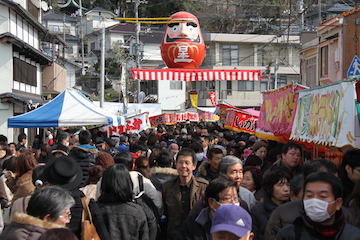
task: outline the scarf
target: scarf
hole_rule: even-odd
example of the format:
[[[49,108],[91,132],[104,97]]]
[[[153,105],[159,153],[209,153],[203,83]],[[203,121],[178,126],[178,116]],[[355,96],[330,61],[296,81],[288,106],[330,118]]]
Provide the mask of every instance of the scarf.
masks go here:
[[[334,224],[330,225],[322,225],[319,223],[313,222],[310,218],[306,217],[306,219],[310,225],[314,227],[314,230],[317,234],[319,238],[319,239],[323,240],[328,239],[333,237],[342,229],[345,224],[344,214],[343,214],[342,210],[335,212],[336,216],[336,220]]]

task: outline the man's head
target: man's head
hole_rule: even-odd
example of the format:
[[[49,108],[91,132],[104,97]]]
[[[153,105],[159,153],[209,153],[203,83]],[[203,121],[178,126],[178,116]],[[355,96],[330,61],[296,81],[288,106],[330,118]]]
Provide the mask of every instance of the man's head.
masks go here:
[[[18,135],[18,141],[21,145],[25,145],[27,141],[27,135],[24,133],[22,133]]]
[[[124,151],[121,151],[115,155],[114,160],[115,164],[116,164],[120,163],[125,165],[128,170],[131,171],[133,169],[134,165],[134,160],[132,155],[128,152]]]
[[[209,132],[207,128],[205,127],[201,129],[201,136],[209,136]]]
[[[220,173],[223,174],[227,175],[230,179],[231,180],[237,183],[238,186],[240,186],[243,178],[243,172],[242,163],[240,159],[234,156],[230,155],[226,156],[219,162],[218,168]]]
[[[310,174],[305,180],[304,185],[304,194],[303,198],[304,204],[304,209],[306,214],[312,221],[317,222],[323,225],[332,225],[335,221],[335,215],[336,211],[340,210],[343,202],[342,195],[342,185],[340,180],[332,174],[327,172],[318,172]]]
[[[356,183],[360,178],[360,160],[359,162],[360,156],[360,149],[351,149],[344,154],[342,162],[339,168],[340,177],[343,178],[348,178],[354,183]]]
[[[217,178],[216,178],[210,182],[205,191],[205,201],[208,205],[210,209],[210,212],[212,216],[219,207],[224,204],[239,204],[238,188],[237,187],[236,183],[232,181],[225,175],[221,175]]]
[[[87,130],[82,130],[81,132],[80,130],[79,137],[79,143],[82,144],[90,144],[91,140],[91,133]]]
[[[69,144],[70,135],[66,132],[61,132],[57,135],[56,139],[57,143],[61,144],[65,146],[68,146]]]
[[[285,166],[290,169],[292,169],[298,166],[300,162],[302,155],[302,151],[301,146],[293,142],[289,142],[285,144],[282,149],[282,161]]]
[[[171,151],[173,155],[175,155],[179,152],[179,148],[178,144],[174,143],[171,143],[168,147]]]
[[[194,174],[191,173],[196,169],[197,159],[195,153],[192,149],[186,148],[182,148],[184,149],[180,150],[176,158],[176,168],[180,177],[186,177],[184,178],[190,177]]]
[[[156,157],[156,165],[159,167],[172,167],[173,160],[173,156],[171,152],[170,151],[165,149],[166,150],[162,150]]]
[[[208,162],[210,166],[210,169],[215,172],[218,172],[218,165],[219,163],[222,159],[224,157],[223,152],[221,149],[217,148],[213,148],[209,150],[207,156],[208,154]]]
[[[146,156],[147,148],[147,147],[143,142],[139,141],[135,142],[131,144],[130,145],[130,152],[135,153],[139,156]]]
[[[290,182],[290,199],[291,201],[302,198],[303,197],[303,193],[304,177],[303,175],[299,174],[292,178]]]
[[[217,209],[214,215],[210,232],[212,235],[214,240],[218,240],[223,239],[230,240],[234,239],[239,240],[249,240],[253,239],[254,235],[251,231],[252,223],[252,219],[248,212],[239,206],[233,205],[224,205]]]
[[[335,164],[329,160],[325,159],[313,159],[315,160],[305,162],[302,168],[303,172],[303,178],[306,179],[306,177],[312,173],[321,171],[322,172],[328,172],[336,176],[337,176],[337,168]]]

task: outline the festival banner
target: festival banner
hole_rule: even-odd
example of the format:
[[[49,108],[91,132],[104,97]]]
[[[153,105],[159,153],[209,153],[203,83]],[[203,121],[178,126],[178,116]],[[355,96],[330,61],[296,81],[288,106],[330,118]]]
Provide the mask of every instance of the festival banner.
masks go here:
[[[219,116],[215,115],[214,113],[208,112],[203,112],[199,113],[199,120],[206,122],[215,122],[219,120]]]
[[[187,120],[195,122],[198,122],[199,121],[199,117],[198,113],[194,112],[183,112],[181,113],[177,113],[173,114],[175,115],[175,122],[186,122]]]
[[[252,134],[256,133],[255,132],[256,126],[256,122],[259,118],[243,111],[235,109],[228,109],[226,119],[224,124],[224,128],[232,130],[239,132],[244,132]]]
[[[149,118],[151,126],[153,127],[157,127],[160,123],[161,124],[171,125],[176,123],[175,120],[175,115],[173,114],[162,114],[160,115],[154,116]]]
[[[126,118],[126,125],[116,127],[112,126],[109,126],[109,134],[110,136],[114,134],[115,133],[121,134],[125,132],[129,132],[130,130],[141,131],[146,129],[150,127],[149,114],[149,112],[145,112],[131,117]]]
[[[190,100],[193,108],[197,108],[198,106],[198,93],[195,91],[191,91],[190,94]]]
[[[291,131],[293,118],[295,114],[296,110],[296,104],[298,95],[294,93],[299,90],[305,89],[305,87],[295,84],[291,84],[281,88],[273,90],[263,92],[263,102],[260,109],[260,114],[259,119],[257,125],[257,129],[274,134],[276,136],[281,136],[285,138],[285,139],[289,139]]]
[[[216,107],[217,99],[216,92],[209,92],[209,97],[211,102],[214,107]]]
[[[358,147],[360,143],[360,131],[355,104],[356,95],[354,83],[348,80],[346,80],[310,89],[300,91],[297,105],[297,109],[292,128],[291,139],[298,140],[304,142],[311,142],[315,144],[328,146],[341,147],[348,145],[354,147]]]

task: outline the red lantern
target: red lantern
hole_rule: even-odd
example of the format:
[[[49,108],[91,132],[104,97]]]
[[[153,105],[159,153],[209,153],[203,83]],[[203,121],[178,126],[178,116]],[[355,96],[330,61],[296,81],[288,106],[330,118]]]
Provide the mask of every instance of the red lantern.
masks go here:
[[[161,46],[161,54],[164,61],[169,68],[186,68],[191,69],[198,68],[201,64],[204,58],[206,48],[201,32],[198,19],[192,14],[187,12],[178,12],[170,16],[170,21],[180,21],[178,22],[172,22],[168,23],[164,34]]]

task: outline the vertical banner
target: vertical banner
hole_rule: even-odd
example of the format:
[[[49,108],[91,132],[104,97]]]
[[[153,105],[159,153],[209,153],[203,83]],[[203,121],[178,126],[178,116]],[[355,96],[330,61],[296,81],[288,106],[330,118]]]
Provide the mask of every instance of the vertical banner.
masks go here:
[[[216,107],[216,106],[217,101],[216,92],[209,92],[209,97],[211,102],[214,107]]]
[[[239,132],[244,132],[248,133],[253,134],[255,133],[257,117],[243,111],[234,109],[227,109],[227,114],[226,119],[224,124],[224,128],[232,130]]]
[[[197,108],[198,108],[198,95],[197,91],[190,91],[190,99],[192,106],[192,107]]]
[[[286,139],[289,139],[291,133],[292,123],[296,110],[297,96],[296,91],[304,89],[304,87],[295,84],[291,84],[278,89],[263,92],[263,102],[260,109],[260,114],[257,126],[258,129],[263,131],[272,133],[276,136],[282,136]]]
[[[126,80],[126,64],[124,63],[122,64],[121,65],[121,77],[120,81],[121,85],[121,89],[123,100],[123,115],[126,115],[127,113],[127,100],[126,96],[127,88],[126,90],[127,85]]]
[[[297,109],[292,128],[291,139],[298,140],[305,142],[311,142],[319,145],[332,146],[339,148],[348,145],[354,147],[358,147],[360,143],[359,124],[357,117],[355,102],[356,97],[355,92],[355,87],[353,82],[347,80],[311,89],[300,91],[297,105]]]

